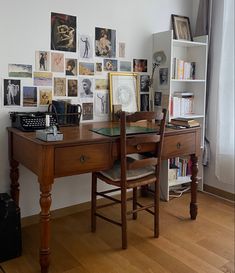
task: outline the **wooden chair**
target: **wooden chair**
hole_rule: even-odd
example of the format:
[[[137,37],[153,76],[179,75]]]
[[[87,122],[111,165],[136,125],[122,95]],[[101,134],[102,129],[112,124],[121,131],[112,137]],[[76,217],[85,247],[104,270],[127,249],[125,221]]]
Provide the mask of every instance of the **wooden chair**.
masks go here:
[[[120,152],[119,157],[111,170],[92,173],[92,199],[91,222],[91,227],[93,233],[96,229],[96,216],[122,227],[122,248],[127,249],[127,215],[132,214],[133,219],[137,219],[137,212],[144,210],[154,215],[154,237],[159,237],[159,192],[160,188],[159,181],[159,176],[161,161],[161,156],[166,116],[166,110],[164,109],[162,113],[158,132],[150,134],[146,134],[126,135],[126,122],[135,122],[141,120],[147,120],[147,123],[155,121],[158,115],[154,112],[135,112],[137,113],[127,115],[125,112],[121,112],[120,117]],[[137,202],[137,188],[146,185],[152,184],[153,182],[155,186],[154,202],[147,205],[143,205]],[[99,213],[96,210],[116,203],[121,204],[121,222],[118,222]],[[118,187],[114,189],[101,192],[97,192],[97,178],[109,184]],[[131,211],[127,211],[127,189],[131,188],[133,189],[133,208]],[[97,206],[96,201],[96,196],[102,196],[114,202],[108,204]],[[121,189],[121,201],[107,194],[112,193]],[[151,156],[146,156],[145,151],[151,149]],[[154,207],[154,211],[149,209]]]

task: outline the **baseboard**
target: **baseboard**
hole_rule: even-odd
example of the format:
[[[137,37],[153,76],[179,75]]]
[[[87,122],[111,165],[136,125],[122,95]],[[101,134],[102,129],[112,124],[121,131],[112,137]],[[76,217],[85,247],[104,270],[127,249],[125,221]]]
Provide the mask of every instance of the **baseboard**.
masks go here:
[[[223,198],[234,202],[235,200],[235,194],[228,192],[225,191],[211,186],[206,184],[204,184],[203,187],[203,191],[216,195]]]

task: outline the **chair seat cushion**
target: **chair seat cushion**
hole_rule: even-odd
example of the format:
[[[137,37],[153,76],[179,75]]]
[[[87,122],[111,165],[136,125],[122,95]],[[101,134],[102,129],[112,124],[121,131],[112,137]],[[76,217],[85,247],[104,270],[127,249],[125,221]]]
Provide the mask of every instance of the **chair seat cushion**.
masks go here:
[[[135,169],[133,170],[127,170],[127,174],[126,172],[127,177],[127,181],[130,180],[132,180],[142,178],[151,174],[154,174],[155,170],[155,167],[151,166],[147,166],[147,167]],[[112,168],[106,171],[100,171],[101,174],[111,180],[116,181],[120,181],[121,177],[121,171],[120,160],[117,160],[114,164]],[[131,163],[134,159],[129,157],[127,157],[127,163]]]

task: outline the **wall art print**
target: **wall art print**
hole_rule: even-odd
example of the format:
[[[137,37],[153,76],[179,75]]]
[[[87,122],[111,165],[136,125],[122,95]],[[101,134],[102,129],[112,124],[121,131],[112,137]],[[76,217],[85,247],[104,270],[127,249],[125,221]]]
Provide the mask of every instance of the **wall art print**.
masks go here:
[[[51,50],[67,51],[72,52],[76,52],[76,40],[77,34],[76,36],[77,31],[76,22],[76,16],[67,15],[65,14],[55,13],[51,13]]]
[[[4,79],[4,106],[20,106],[20,93],[21,87],[20,89],[21,84],[20,80],[12,79]]]
[[[37,107],[37,87],[29,86],[23,86],[23,106],[26,107]]]
[[[116,30],[114,30],[103,28],[96,27],[95,30],[95,55],[98,57],[104,57],[115,58],[116,56]]]

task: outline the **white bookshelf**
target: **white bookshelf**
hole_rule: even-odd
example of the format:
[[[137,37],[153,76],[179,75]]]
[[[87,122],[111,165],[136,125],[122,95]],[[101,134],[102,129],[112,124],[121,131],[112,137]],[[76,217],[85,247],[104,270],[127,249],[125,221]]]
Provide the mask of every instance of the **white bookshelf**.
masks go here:
[[[208,37],[206,36],[195,37],[193,41],[177,40],[173,39],[173,30],[153,34],[153,53],[160,51],[164,52],[166,56],[166,61],[157,68],[154,75],[153,86],[153,92],[162,92],[162,107],[170,107],[170,101],[175,92],[189,92],[193,94],[193,113],[183,115],[183,117],[192,118],[196,120],[200,123],[202,129],[201,132],[201,146],[203,150],[204,144],[205,118],[206,94],[207,57],[208,45]],[[180,177],[172,181],[168,181],[168,162],[164,161],[162,165],[161,180],[161,195],[164,200],[168,201],[170,188],[173,186],[179,186],[185,183],[191,183],[190,176]],[[195,79],[177,79],[173,78],[173,62],[174,58],[180,59],[186,62],[196,62],[195,75]],[[159,72],[161,68],[168,68],[168,79],[167,84],[162,85],[160,81]],[[198,174],[201,178],[199,182],[198,189],[203,190],[203,169],[200,158],[199,160],[199,172]],[[173,118],[177,118],[169,113],[168,116],[168,122]],[[176,116],[180,118],[180,115]]]

